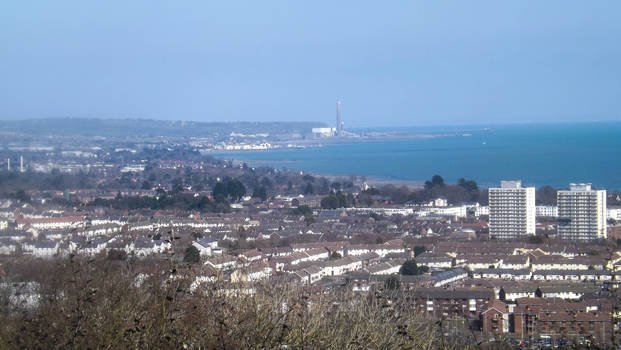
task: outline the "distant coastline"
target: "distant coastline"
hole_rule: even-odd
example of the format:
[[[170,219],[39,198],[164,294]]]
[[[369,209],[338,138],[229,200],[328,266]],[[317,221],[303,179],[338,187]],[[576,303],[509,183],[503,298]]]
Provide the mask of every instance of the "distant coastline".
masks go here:
[[[621,122],[600,122],[596,123],[557,123],[497,125],[490,129],[466,127],[460,128],[437,128],[438,132],[432,137],[404,138],[389,138],[365,140],[348,140],[335,142],[321,141],[321,147],[297,149],[279,149],[256,152],[213,152],[214,156],[229,159],[236,159],[254,165],[262,165],[300,170],[316,174],[333,174],[338,177],[353,174],[382,182],[418,184],[436,174],[443,176],[447,182],[454,183],[460,178],[473,179],[483,187],[496,186],[500,180],[521,179],[525,185],[538,187],[549,185],[559,188],[567,188],[571,182],[591,182],[595,187],[613,190],[621,189],[621,179],[617,176],[621,171],[621,163],[615,161],[618,157],[617,150],[621,148]],[[455,137],[446,137],[446,135],[458,136],[464,134],[469,136]]]
[[[270,143],[270,147],[252,147],[252,145],[248,145],[249,149],[235,149],[236,146],[243,147],[244,143],[237,145],[230,145],[231,149],[217,149],[204,151],[205,154],[235,152],[255,152],[268,151],[278,149],[315,148],[325,147],[326,145],[341,144],[360,142],[371,142],[391,140],[426,139],[453,137],[469,137],[473,134],[465,133],[424,134],[410,134],[395,132],[393,133],[387,133],[365,134],[354,137],[333,137],[280,141]]]

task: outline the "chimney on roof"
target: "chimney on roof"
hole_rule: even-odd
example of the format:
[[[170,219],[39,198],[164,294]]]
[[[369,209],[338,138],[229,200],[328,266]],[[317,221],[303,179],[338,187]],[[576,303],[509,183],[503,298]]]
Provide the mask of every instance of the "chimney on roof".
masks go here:
[[[412,260],[414,259],[414,251],[410,248],[408,248],[409,255],[409,259]]]

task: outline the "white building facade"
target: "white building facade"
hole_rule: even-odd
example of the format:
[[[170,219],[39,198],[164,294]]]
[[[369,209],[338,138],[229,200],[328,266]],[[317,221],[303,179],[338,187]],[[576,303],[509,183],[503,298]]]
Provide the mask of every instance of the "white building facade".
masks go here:
[[[490,237],[501,239],[514,239],[535,234],[536,224],[535,187],[529,187],[525,188],[521,186],[521,181],[501,181],[500,188],[489,188],[489,223]]]
[[[557,217],[558,215],[558,207],[556,206],[536,206],[536,216],[539,217]]]
[[[607,238],[607,229],[606,190],[593,190],[590,183],[585,183],[575,184],[571,183],[570,190],[557,191],[558,215],[558,234],[560,238],[570,240],[585,241]]]

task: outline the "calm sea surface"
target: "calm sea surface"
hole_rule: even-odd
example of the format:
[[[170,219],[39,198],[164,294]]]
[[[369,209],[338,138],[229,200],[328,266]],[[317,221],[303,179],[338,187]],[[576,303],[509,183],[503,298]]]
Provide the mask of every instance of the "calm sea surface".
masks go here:
[[[521,179],[525,185],[565,187],[571,182],[592,182],[596,188],[621,189],[621,122],[595,122],[589,123],[536,124],[418,128],[386,129],[412,133],[439,134],[453,133],[472,135],[416,139],[389,139],[377,141],[326,143],[321,148],[289,149],[214,153],[215,156],[243,160],[253,165],[267,165],[279,168],[298,169],[314,173],[338,175],[361,175],[386,180],[424,181],[439,173],[448,182],[454,182],[463,177],[474,180],[484,186],[496,186],[501,179]]]

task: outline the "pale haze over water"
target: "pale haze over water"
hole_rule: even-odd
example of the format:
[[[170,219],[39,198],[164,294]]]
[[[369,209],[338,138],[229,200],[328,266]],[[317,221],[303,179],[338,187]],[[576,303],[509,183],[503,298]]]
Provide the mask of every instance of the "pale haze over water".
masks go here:
[[[474,180],[484,186],[496,186],[500,180],[522,179],[525,185],[541,186],[548,185],[565,189],[570,182],[591,182],[597,188],[621,189],[621,163],[618,158],[621,147],[621,122],[602,122],[598,123],[565,123],[543,124],[501,125],[489,126],[489,130],[484,130],[485,126],[469,126],[405,129],[411,132],[441,133],[446,132],[467,133],[473,136],[442,137],[429,139],[411,139],[331,143],[322,148],[289,149],[247,152],[230,152],[216,153],[221,157],[247,160],[250,164],[274,166],[280,168],[299,169],[316,173],[340,175],[364,175],[387,180],[424,181],[439,173],[448,182],[455,182],[462,177]]]

